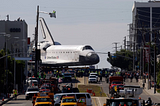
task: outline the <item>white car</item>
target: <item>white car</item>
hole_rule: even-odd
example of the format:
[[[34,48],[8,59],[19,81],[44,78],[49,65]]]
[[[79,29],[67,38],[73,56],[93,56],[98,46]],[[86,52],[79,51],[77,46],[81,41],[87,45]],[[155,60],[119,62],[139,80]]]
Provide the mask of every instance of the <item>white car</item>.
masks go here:
[[[89,76],[91,75],[95,75],[97,78],[98,80],[98,74],[96,73],[90,73]]]
[[[36,95],[40,92],[39,91],[38,87],[28,87],[25,93],[25,99],[28,100],[30,98],[32,98],[32,96]]]
[[[98,79],[96,75],[90,75],[88,79],[89,84],[91,82],[96,82],[97,84],[98,80]]]
[[[36,80],[31,80],[28,82],[29,86],[33,86],[38,87],[38,81]]]
[[[34,77],[29,77],[26,81],[26,82],[29,86],[33,80],[33,82],[38,82],[38,80]]]

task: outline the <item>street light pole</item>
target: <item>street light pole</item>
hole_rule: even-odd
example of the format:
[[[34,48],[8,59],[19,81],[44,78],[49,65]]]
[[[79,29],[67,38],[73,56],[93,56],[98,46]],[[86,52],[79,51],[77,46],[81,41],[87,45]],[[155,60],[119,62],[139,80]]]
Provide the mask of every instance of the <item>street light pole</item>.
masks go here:
[[[155,34],[154,43],[155,41],[154,50],[154,95],[156,92],[156,32]]]
[[[35,70],[34,75],[37,79],[37,68],[38,64],[37,55],[37,50],[38,36],[38,27],[39,13],[39,6],[37,6],[37,18],[36,22],[35,35]]]
[[[38,52],[37,48],[38,38],[38,28],[39,14],[40,12],[43,13],[51,15],[49,16],[52,17],[56,18],[56,11],[53,10],[53,13],[49,13],[41,11],[39,11],[39,6],[37,6],[37,14],[36,21],[35,34],[35,67],[34,76],[37,77],[38,63],[39,63],[38,60],[39,62],[38,57]]]
[[[7,37],[10,37],[10,34],[5,34],[5,36],[4,34],[5,38],[6,48],[5,46],[6,50],[5,49],[6,53],[6,93],[8,93],[8,63],[7,56],[8,58],[7,49]]]

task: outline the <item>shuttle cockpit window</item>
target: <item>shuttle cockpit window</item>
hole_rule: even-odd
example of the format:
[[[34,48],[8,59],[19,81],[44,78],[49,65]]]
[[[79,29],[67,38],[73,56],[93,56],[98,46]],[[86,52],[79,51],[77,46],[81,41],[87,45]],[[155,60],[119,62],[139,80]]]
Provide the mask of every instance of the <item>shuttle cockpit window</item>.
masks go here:
[[[92,50],[94,49],[90,46],[85,46],[85,48],[84,46],[82,50]]]

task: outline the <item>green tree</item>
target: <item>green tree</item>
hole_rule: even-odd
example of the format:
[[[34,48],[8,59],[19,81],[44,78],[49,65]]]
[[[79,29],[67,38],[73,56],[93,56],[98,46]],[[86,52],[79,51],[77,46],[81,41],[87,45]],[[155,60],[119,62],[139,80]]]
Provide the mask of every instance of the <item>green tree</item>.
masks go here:
[[[6,64],[5,51],[6,50],[2,49],[0,51],[0,85],[4,85],[6,84],[7,76],[6,76],[8,73],[8,86],[11,86],[10,91],[12,90],[14,81],[14,58],[10,57],[12,56],[8,50],[7,53],[8,54],[9,54],[7,57],[8,70],[6,70]],[[25,80],[24,79],[25,78],[23,73],[24,73],[25,62],[23,61],[16,61],[16,83],[20,85],[21,81]],[[3,86],[1,87],[0,88],[0,92],[3,92],[4,88],[2,88],[5,86]],[[22,77],[23,79],[21,79]]]
[[[107,58],[107,60],[111,65],[116,67],[120,67],[121,69],[132,70],[133,64],[133,52],[126,50],[122,49],[121,51],[118,51],[110,56],[111,57]]]

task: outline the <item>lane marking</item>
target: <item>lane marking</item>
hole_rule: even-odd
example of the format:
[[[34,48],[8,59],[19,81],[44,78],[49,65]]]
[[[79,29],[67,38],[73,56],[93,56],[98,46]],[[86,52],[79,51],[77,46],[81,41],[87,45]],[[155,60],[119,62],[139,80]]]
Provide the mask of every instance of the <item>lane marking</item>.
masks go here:
[[[100,101],[98,97],[99,106],[102,106]]]
[[[94,104],[96,106],[97,106],[97,104],[95,100],[95,98],[93,98]]]

